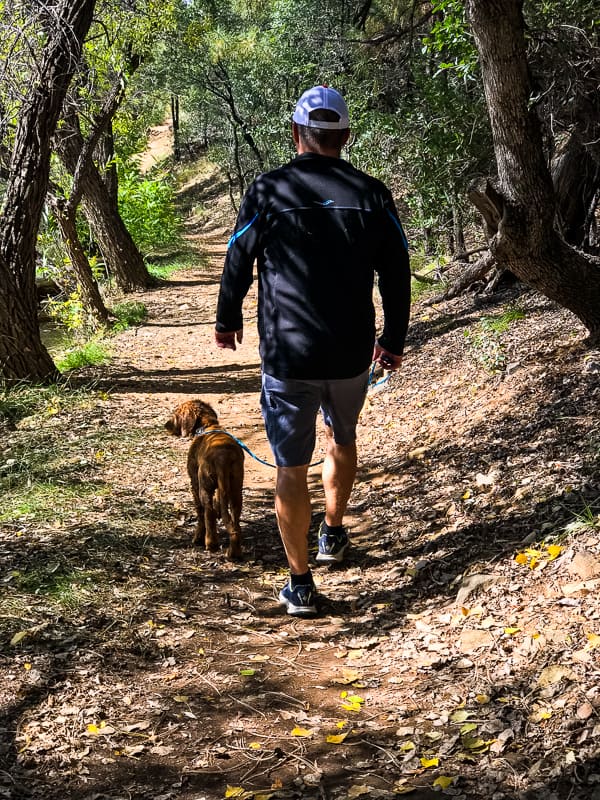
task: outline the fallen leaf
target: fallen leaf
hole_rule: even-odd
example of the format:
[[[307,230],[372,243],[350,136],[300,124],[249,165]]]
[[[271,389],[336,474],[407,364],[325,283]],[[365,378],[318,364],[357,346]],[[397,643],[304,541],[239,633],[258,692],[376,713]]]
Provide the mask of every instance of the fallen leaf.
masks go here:
[[[433,786],[440,786],[440,788],[445,789],[449,788],[454,782],[455,778],[448,776],[440,776],[433,781]]]
[[[439,759],[436,757],[430,758],[430,759],[422,757],[420,760],[421,765],[425,768],[430,768],[439,766]]]
[[[337,735],[328,735],[325,740],[329,743],[340,744],[344,741],[348,734],[348,732]]]
[[[246,791],[242,787],[238,787],[227,785],[225,793],[225,798],[236,797],[240,797],[244,795]]]
[[[350,786],[347,792],[347,798],[354,798],[369,794],[371,793],[372,787],[364,785],[357,785]]]
[[[291,736],[302,737],[313,737],[314,731],[310,729],[303,728],[296,726],[291,732]]]
[[[576,674],[568,667],[560,665],[551,665],[546,667],[542,670],[536,684],[541,688],[544,688],[557,683],[564,679],[571,681],[576,680]]]
[[[29,635],[30,631],[28,630],[24,630],[19,632],[18,632],[11,638],[10,643],[11,646],[14,646],[20,643],[25,637]]]

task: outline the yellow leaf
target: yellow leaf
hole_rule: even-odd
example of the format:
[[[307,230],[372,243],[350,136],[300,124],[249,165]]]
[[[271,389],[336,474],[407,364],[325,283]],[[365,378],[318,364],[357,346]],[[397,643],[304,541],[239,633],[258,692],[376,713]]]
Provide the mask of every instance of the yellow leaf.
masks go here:
[[[189,697],[185,695],[177,695],[173,697],[173,701],[180,703],[188,703],[189,699]]]
[[[467,489],[462,496],[461,499],[466,500],[470,498],[471,497],[471,493],[470,489]]]
[[[28,671],[32,669],[32,664],[27,662],[23,664],[25,670]]]
[[[561,553],[563,548],[558,545],[547,545],[547,552],[549,560],[554,560]]]
[[[351,695],[347,697],[348,702],[355,704],[364,704],[365,702],[364,698],[360,696],[356,695]]]
[[[449,788],[453,784],[455,779],[449,776],[440,776],[433,781],[433,786],[440,786],[440,788],[445,789]]]
[[[347,691],[344,691],[340,692],[340,698],[343,699],[347,698],[348,697],[348,693]]]
[[[536,557],[532,557],[529,563],[529,566],[532,570],[536,568],[540,562]]]
[[[336,723],[336,727],[340,729],[341,729],[347,725],[348,724],[348,720],[341,720]]]
[[[586,650],[592,650],[600,646],[600,635],[591,632],[586,633],[586,637],[588,641],[585,647]]]
[[[437,767],[439,764],[439,759],[436,757],[429,759],[421,757],[420,761],[421,765],[425,768]]]
[[[249,748],[253,750],[256,750],[261,749],[261,743],[257,742],[253,742],[249,743]]]
[[[235,797],[239,797],[244,795],[245,791],[242,787],[238,787],[227,785],[225,793],[225,798]]]
[[[460,709],[453,712],[450,717],[450,721],[456,723],[460,723],[464,722],[471,716],[471,712],[464,709]]]
[[[533,558],[540,558],[542,555],[541,551],[538,550],[533,548],[526,548],[525,553],[529,556]]]
[[[355,712],[359,712],[363,709],[362,708],[361,704],[357,703],[342,703],[341,706],[344,710]]]
[[[408,741],[401,744],[399,749],[404,752],[407,752],[411,750],[414,750],[416,746],[415,745],[412,741]]]
[[[291,736],[304,737],[313,737],[313,730],[303,728],[296,726],[291,732]]]
[[[508,627],[504,628],[504,633],[507,635],[512,636],[519,632],[521,629],[518,627]]]
[[[348,732],[337,735],[328,735],[325,740],[329,743],[338,744],[342,743],[347,736]]]
[[[515,560],[517,563],[522,565],[527,564],[528,560],[527,554],[523,553],[519,553],[515,556]]]
[[[93,734],[91,735],[96,735],[99,733],[99,729],[96,725],[92,723],[93,724],[88,724],[86,729],[88,733]]]
[[[484,694],[477,694],[475,698],[476,702],[482,705],[484,705],[490,702],[490,698],[488,695]]]
[[[29,633],[29,630],[25,630],[17,633],[11,638],[10,643],[11,646],[14,646],[21,642]]]

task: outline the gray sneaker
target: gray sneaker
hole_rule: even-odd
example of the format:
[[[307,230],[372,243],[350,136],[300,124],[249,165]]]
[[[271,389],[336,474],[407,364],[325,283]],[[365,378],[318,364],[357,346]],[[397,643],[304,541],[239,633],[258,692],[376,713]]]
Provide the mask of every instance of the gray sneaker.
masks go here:
[[[323,564],[340,563],[343,561],[346,549],[349,547],[350,543],[348,536],[344,528],[341,533],[330,534],[324,532],[324,523],[322,522],[319,530],[318,545],[318,552],[316,556],[316,561]]]

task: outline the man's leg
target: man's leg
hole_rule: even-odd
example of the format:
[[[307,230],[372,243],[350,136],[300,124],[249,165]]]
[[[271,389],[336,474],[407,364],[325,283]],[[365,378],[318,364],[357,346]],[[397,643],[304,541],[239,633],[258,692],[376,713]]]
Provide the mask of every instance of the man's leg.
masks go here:
[[[303,575],[309,571],[308,556],[308,533],[311,517],[311,506],[307,483],[307,477],[308,465],[294,467],[278,467],[276,480],[275,507],[279,529],[292,575]]]
[[[325,522],[329,528],[341,527],[356,475],[357,465],[357,451],[356,442],[346,445],[340,445],[335,442],[331,427],[326,426],[327,446],[322,473],[322,479],[325,496]]]

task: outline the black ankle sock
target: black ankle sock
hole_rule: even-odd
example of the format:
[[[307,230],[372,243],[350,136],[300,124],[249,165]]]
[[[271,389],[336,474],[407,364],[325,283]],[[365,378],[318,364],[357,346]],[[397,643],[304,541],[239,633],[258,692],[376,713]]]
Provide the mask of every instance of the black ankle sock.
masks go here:
[[[312,574],[309,569],[307,572],[301,575],[297,575],[290,573],[290,580],[291,588],[293,589],[297,586],[302,585],[304,586],[313,584]]]
[[[323,533],[330,535],[338,535],[343,533],[345,529],[343,525],[335,526],[329,526],[323,519]]]

